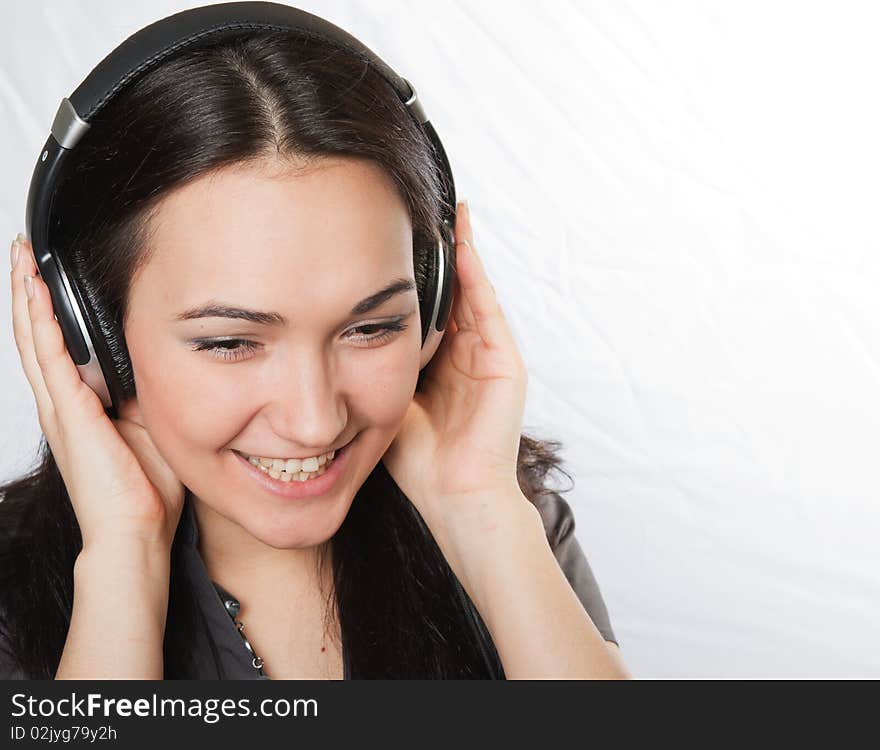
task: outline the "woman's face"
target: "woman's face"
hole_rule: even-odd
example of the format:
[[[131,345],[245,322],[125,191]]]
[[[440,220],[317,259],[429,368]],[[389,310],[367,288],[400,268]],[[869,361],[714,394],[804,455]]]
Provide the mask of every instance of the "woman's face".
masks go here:
[[[273,167],[250,165],[205,176],[172,193],[160,206],[151,243],[152,255],[133,280],[124,325],[142,418],[161,455],[195,497],[201,513],[211,515],[229,537],[243,529],[262,542],[278,549],[309,547],[326,542],[340,526],[357,491],[393,440],[413,397],[418,376],[421,334],[413,265],[412,228],[407,208],[380,167],[364,161],[334,158],[298,174]],[[235,452],[264,457],[308,457],[342,446],[356,437],[351,454],[334,486],[321,497],[289,500],[270,492],[251,476]],[[357,304],[398,280],[409,280],[413,286],[387,298],[370,311],[351,314]],[[261,321],[216,312],[201,317],[182,317],[207,305],[260,312]],[[217,345],[216,339],[241,339],[213,351],[194,347]],[[381,330],[399,320],[407,328],[398,332]]]

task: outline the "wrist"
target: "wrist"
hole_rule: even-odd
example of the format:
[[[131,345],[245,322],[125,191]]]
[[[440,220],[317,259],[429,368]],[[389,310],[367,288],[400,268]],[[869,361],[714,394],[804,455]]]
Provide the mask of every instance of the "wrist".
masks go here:
[[[513,487],[508,486],[457,497],[442,499],[438,506],[444,511],[440,525],[444,533],[451,541],[455,540],[463,544],[470,544],[472,540],[489,541],[503,537],[505,530],[512,525],[529,524],[536,519],[540,520],[540,513],[533,503],[527,498],[518,486]]]
[[[505,565],[512,555],[522,554],[522,550],[537,542],[546,544],[546,535],[541,515],[536,506],[518,489],[472,496],[464,503],[457,504],[456,511],[448,513],[436,539],[447,560],[475,603],[483,580],[497,565]]]
[[[167,581],[170,571],[170,546],[163,543],[157,543],[118,538],[113,538],[90,543],[82,548],[76,558],[73,571],[75,579],[89,579],[95,577],[112,582],[117,579],[127,585],[140,582],[147,586],[154,581]]]

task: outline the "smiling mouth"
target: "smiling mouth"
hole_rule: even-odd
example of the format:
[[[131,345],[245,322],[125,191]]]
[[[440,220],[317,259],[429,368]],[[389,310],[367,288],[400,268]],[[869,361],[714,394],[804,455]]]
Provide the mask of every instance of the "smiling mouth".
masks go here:
[[[300,471],[290,474],[283,470],[275,470],[262,464],[257,458],[249,455],[237,449],[230,449],[236,454],[266,475],[273,479],[285,482],[307,482],[321,476],[329,470],[339,457],[339,455],[353,443],[357,435],[349,441],[339,448],[335,449],[335,454],[334,458],[326,460],[323,464],[320,464],[317,470],[312,472],[308,472]]]
[[[273,469],[264,465],[255,458],[239,452],[238,454],[256,468],[271,478],[285,482],[291,481],[296,482],[303,482],[308,481],[324,474],[335,462],[337,458],[328,459],[314,471],[297,471],[290,473],[286,470]],[[341,450],[336,453],[337,457]]]
[[[295,475],[289,475],[284,472],[270,471],[265,467],[258,467],[241,451],[230,448],[230,452],[236,455],[238,462],[250,478],[265,490],[274,495],[291,500],[304,500],[324,497],[337,485],[341,477],[346,472],[350,453],[354,450],[353,445],[357,439],[357,435],[351,441],[336,452],[334,459],[319,468],[319,471],[306,474],[301,472]]]

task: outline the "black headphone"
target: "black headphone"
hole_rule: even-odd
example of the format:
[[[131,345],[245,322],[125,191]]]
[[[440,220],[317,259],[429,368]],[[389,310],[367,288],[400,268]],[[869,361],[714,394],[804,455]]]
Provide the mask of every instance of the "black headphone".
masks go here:
[[[26,206],[26,229],[40,275],[49,289],[54,310],[68,350],[84,381],[99,395],[110,417],[116,419],[123,394],[119,372],[111,357],[90,301],[73,275],[66,272],[50,237],[52,205],[61,171],[96,114],[134,77],[156,66],[172,54],[188,46],[250,30],[291,31],[342,45],[372,64],[393,87],[408,110],[424,130],[433,147],[436,163],[445,177],[445,200],[424,287],[418,289],[422,331],[420,371],[427,366],[444,336],[455,288],[455,248],[454,229],[456,198],[453,177],[445,151],[416,94],[415,88],[354,37],[326,20],[293,7],[271,2],[231,2],[192,8],[151,23],[128,38],[105,57],[69,97],[63,98],[32,176]]]

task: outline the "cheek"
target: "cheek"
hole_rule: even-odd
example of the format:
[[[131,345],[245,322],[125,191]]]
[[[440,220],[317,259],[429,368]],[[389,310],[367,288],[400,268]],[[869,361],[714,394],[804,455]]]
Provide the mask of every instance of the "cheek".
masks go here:
[[[204,367],[193,362],[195,355],[184,346],[153,337],[143,346],[144,337],[137,337],[128,342],[135,378],[138,402],[146,425],[159,451],[174,468],[190,459],[200,450],[213,450],[235,421],[235,409],[247,403],[244,399],[234,398],[229,385],[232,379],[214,376]]]
[[[376,359],[372,366],[352,380],[355,389],[352,393],[357,395],[352,400],[361,413],[360,420],[379,428],[396,429],[402,421],[413,398],[418,378],[418,366],[420,352],[417,348],[398,346],[386,357]]]

